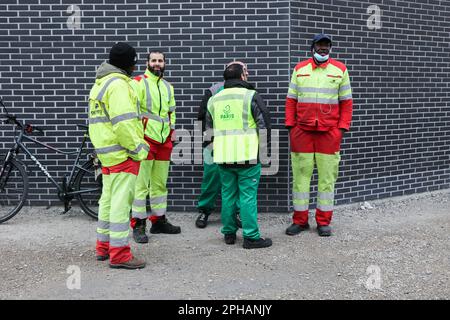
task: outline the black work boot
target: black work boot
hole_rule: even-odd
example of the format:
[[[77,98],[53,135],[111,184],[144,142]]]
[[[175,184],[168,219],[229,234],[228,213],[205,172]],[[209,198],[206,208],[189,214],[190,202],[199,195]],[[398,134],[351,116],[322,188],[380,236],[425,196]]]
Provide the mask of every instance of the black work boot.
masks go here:
[[[134,239],[136,243],[148,243],[149,240],[147,235],[146,234],[146,219],[136,219],[136,223],[133,229],[133,239]]]
[[[202,210],[199,210],[200,214],[197,218],[195,222],[196,227],[199,228],[204,228],[207,226],[208,220],[210,213],[208,213]]]
[[[235,244],[236,240],[236,234],[225,234],[224,236],[224,240],[226,244],[230,245]]]
[[[324,237],[332,236],[331,235],[331,227],[329,226],[317,226],[317,229],[319,236]]]
[[[240,211],[237,211],[236,214],[236,223],[237,227],[242,229],[242,222],[240,216]]]
[[[109,254],[105,255],[96,255],[96,260],[99,261],[105,261],[109,259]]]
[[[272,244],[272,240],[269,238],[261,238],[254,240],[246,238],[244,238],[243,248],[248,249],[253,249],[270,247]]]
[[[165,216],[161,216],[155,223],[152,223],[152,227],[150,229],[150,233],[155,234],[163,233],[166,234],[177,234],[181,232],[181,228],[178,226],[174,226],[168,222],[167,218]]]
[[[303,231],[308,230],[310,226],[308,225],[310,224],[302,225],[301,225],[293,223],[293,224],[286,229],[286,234],[289,235],[296,235]]]

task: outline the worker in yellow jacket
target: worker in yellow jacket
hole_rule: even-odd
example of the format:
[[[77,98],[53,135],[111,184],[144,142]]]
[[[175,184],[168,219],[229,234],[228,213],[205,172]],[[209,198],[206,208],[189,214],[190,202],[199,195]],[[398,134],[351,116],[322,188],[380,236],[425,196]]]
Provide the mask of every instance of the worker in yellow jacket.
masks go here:
[[[308,218],[310,191],[310,182],[315,165],[317,167],[318,177],[318,184],[317,203],[315,217],[319,236],[331,236],[330,224],[332,220],[335,188],[340,160],[340,147],[343,136],[350,128],[352,117],[353,100],[349,74],[346,65],[330,57],[332,43],[331,36],[324,34],[316,34],[311,43],[311,58],[297,64],[293,72],[286,100],[286,113],[285,124],[289,131],[293,177],[293,197],[294,211],[292,224],[286,230],[286,235],[295,235],[309,228]]]
[[[164,53],[159,51],[153,51],[148,54],[147,61],[147,69],[143,75],[135,78],[133,84],[140,103],[140,115],[144,127],[145,139],[150,144],[150,151],[146,160],[142,162],[141,169],[135,185],[135,197],[132,208],[132,224],[134,240],[138,243],[147,243],[149,238],[146,234],[146,218],[150,219],[152,223],[150,233],[176,234],[181,232],[181,227],[170,224],[166,218],[168,190],[166,186],[169,172],[170,158],[173,147],[175,123],[176,119],[174,92],[173,86],[163,78],[166,63]],[[148,195],[150,202],[146,203]],[[151,211],[146,208],[150,205]]]
[[[102,166],[102,178],[103,186],[99,206],[96,253],[97,259],[101,261],[109,259],[111,268],[119,268],[136,269],[145,267],[145,261],[133,256],[128,242],[130,218],[129,214],[134,196],[134,187],[140,168],[140,161],[147,158],[149,146],[144,139],[143,128],[142,124],[138,117],[138,100],[130,84],[130,77],[135,68],[137,57],[135,49],[126,43],[116,43],[111,49],[109,55],[109,61],[104,63],[98,68],[95,82],[89,94],[89,135]]]

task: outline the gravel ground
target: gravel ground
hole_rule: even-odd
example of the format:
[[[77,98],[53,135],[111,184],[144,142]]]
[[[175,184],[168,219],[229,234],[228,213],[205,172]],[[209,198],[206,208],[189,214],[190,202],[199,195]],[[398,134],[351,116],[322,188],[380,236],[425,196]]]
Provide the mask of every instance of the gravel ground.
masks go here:
[[[211,222],[206,229],[197,229],[194,225],[196,213],[169,213],[170,221],[183,227],[180,235],[151,235],[149,244],[137,245],[132,242],[133,252],[147,260],[147,268],[140,270],[111,270],[107,263],[94,260],[95,222],[76,208],[65,215],[59,215],[61,208],[25,208],[14,218],[0,226],[0,299],[393,299],[450,299],[450,190],[370,202],[371,209],[361,208],[362,204],[336,207],[333,223],[333,237],[319,238],[314,228],[294,237],[284,235],[285,228],[290,224],[290,214],[261,214],[259,218],[263,236],[270,236],[275,244],[270,249],[246,250],[242,248],[242,238],[239,232],[236,245],[226,246],[219,231],[220,225],[219,215],[210,216]],[[75,285],[70,265],[80,269],[80,289],[68,289],[67,283]],[[310,223],[315,225],[311,216]]]

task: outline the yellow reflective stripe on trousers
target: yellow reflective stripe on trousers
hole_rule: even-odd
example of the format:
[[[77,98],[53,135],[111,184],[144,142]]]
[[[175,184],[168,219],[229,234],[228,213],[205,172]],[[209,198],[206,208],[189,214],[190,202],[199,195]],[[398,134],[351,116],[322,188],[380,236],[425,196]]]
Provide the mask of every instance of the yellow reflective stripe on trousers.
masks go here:
[[[110,232],[112,232],[119,233],[124,232],[129,230],[129,223],[127,222],[125,223],[110,223]]]
[[[103,233],[98,230],[97,231],[97,240],[101,242],[108,242],[110,241],[109,230],[108,233]]]
[[[317,208],[323,211],[332,211],[334,207],[334,192],[318,192],[317,199]]]
[[[162,216],[166,214],[167,210],[167,208],[166,207],[162,208],[153,208],[152,206],[152,213],[158,216]]]
[[[110,246],[113,247],[124,247],[129,245],[129,239],[128,241],[129,231],[127,231],[123,233],[115,233],[114,237],[112,232],[111,231],[110,240]]]
[[[110,223],[108,221],[104,221],[99,219],[97,222],[97,227],[100,229],[109,230]]]
[[[159,204],[163,204],[167,202],[167,195],[162,196],[154,197],[150,198],[150,203],[152,206],[155,205]]]
[[[293,200],[294,210],[297,211],[305,211],[309,209],[309,196],[310,196],[309,192],[293,192]]]

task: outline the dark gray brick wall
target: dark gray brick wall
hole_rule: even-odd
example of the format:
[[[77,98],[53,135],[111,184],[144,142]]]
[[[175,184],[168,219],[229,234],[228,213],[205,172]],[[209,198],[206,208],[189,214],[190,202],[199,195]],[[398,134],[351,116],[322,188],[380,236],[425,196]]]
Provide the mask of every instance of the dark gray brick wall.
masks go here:
[[[326,31],[336,40],[333,55],[348,65],[354,90],[355,108],[352,131],[345,137],[342,154],[343,158],[337,191],[338,203],[352,202],[450,187],[449,150],[450,135],[449,60],[450,3],[446,1],[351,1],[257,1],[167,0],[157,1],[43,0],[37,2],[22,0],[3,0],[0,5],[0,94],[12,111],[24,119],[49,129],[40,140],[62,148],[75,147],[82,137],[75,124],[87,122],[86,99],[95,75],[95,69],[107,56],[108,50],[115,41],[126,41],[136,47],[140,58],[139,73],[143,73],[145,56],[149,48],[160,48],[167,53],[168,64],[166,78],[174,85],[177,103],[178,128],[192,131],[198,105],[204,91],[212,83],[220,80],[224,65],[233,58],[248,62],[251,80],[261,93],[271,111],[275,129],[280,129],[280,169],[278,175],[262,176],[259,196],[260,210],[287,212],[290,198],[287,132],[283,129],[284,105],[291,69],[308,55],[310,39],[315,32]],[[169,184],[171,211],[193,210],[200,186],[202,171],[201,165],[172,165]],[[35,204],[57,204],[53,186],[41,176],[29,170],[31,185],[30,201]],[[39,150],[40,157],[56,176],[62,177],[68,162],[66,157]],[[367,6],[377,4],[382,10],[382,29],[372,31],[367,28]],[[66,25],[71,13],[66,11],[70,5],[80,6],[82,28],[73,30]],[[0,128],[0,150],[3,154],[12,141],[11,128],[2,124]]]

